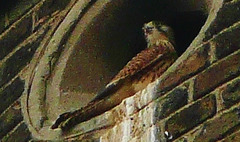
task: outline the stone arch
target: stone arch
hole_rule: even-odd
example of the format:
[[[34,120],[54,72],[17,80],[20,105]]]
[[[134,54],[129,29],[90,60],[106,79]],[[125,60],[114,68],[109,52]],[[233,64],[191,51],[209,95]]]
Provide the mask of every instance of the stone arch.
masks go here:
[[[114,1],[97,1],[91,2],[87,1],[77,1],[51,38],[43,55],[32,71],[32,81],[27,81],[24,96],[22,100],[24,118],[27,123],[34,137],[41,139],[73,139],[77,137],[80,139],[96,139],[102,136],[102,139],[107,139],[111,133],[112,128],[116,123],[116,121],[122,121],[122,118],[113,119],[110,115],[120,111],[125,104],[135,105],[128,102],[132,99],[139,99],[139,96],[150,95],[145,101],[149,103],[170,91],[175,87],[203,70],[221,58],[215,55],[216,50],[205,43],[212,38],[215,33],[211,31],[221,32],[222,28],[215,29],[215,24],[220,8],[223,7],[223,1],[215,1],[211,2],[207,0],[185,1],[180,0],[174,1],[139,1],[137,2],[124,0]],[[103,122],[100,117],[94,118],[94,120],[77,126],[75,130],[62,134],[61,131],[49,130],[49,127],[58,115],[66,111],[74,110],[85,105],[98,92],[125,63],[145,46],[140,30],[143,23],[152,19],[157,20],[161,20],[169,24],[176,30],[177,48],[181,56],[158,81],[148,86],[145,90],[126,100],[110,112],[106,112],[102,117],[109,119],[109,122]],[[188,90],[192,83],[188,83],[180,86],[184,90]],[[187,101],[191,102],[196,98],[190,95]],[[185,32],[187,37],[186,41],[181,39]],[[134,110],[143,110],[146,108],[142,106]],[[118,117],[125,117],[125,114],[117,114]],[[191,21],[192,17],[196,21]],[[159,6],[161,10],[158,11]],[[75,79],[77,77],[82,79]],[[35,106],[31,108],[28,106]],[[131,114],[126,115],[131,116]],[[161,127],[155,129],[163,128]]]

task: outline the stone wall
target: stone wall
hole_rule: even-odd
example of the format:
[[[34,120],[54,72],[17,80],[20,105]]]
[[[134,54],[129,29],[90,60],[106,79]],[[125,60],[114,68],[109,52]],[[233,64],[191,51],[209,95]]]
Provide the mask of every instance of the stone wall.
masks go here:
[[[101,6],[91,3],[87,0],[83,2],[65,0],[63,4],[49,0],[35,1],[33,0],[27,4],[22,1],[24,6],[19,6],[20,10],[13,9],[9,15],[10,25],[4,28],[4,16],[0,20],[0,99],[0,138],[3,141],[30,141],[34,138],[49,140],[57,139],[76,140],[81,141],[85,140],[94,141],[143,141],[228,141],[239,141],[240,106],[239,102],[240,96],[240,0],[214,0],[208,8],[208,17],[200,32],[187,49],[169,69],[156,81],[148,85],[147,88],[126,99],[119,105],[107,112],[83,123],[79,124],[72,130],[63,134],[54,132],[44,129],[45,127],[38,125],[43,117],[37,120],[37,117],[26,118],[28,106],[21,106],[24,102],[20,103],[21,96],[25,93],[25,97],[21,99],[26,99],[27,94],[34,94],[33,99],[41,95],[42,89],[45,95],[47,87],[40,87],[56,82],[51,71],[51,65],[56,63],[54,74],[58,74],[62,67],[60,63],[65,62],[61,60],[67,54],[70,44],[73,48],[80,40],[74,41],[79,36],[75,33],[83,32],[88,27],[73,28],[79,23],[86,21],[86,25],[91,24],[89,19],[95,15],[94,11],[89,14],[90,18],[83,17],[87,11],[91,11],[91,7],[100,7],[96,15],[101,12]],[[25,109],[23,118],[21,109]],[[39,72],[42,79],[37,78]],[[114,3],[118,7],[122,4]],[[48,65],[50,61],[50,68],[48,71]],[[34,92],[33,87],[39,91]],[[52,77],[52,82],[47,81]],[[65,34],[55,34],[61,32]],[[74,39],[70,38],[74,35]],[[31,123],[32,120],[37,121]],[[53,134],[55,136],[47,136]],[[63,84],[67,85],[69,82]]]
[[[32,59],[35,52],[39,51],[39,46],[45,42],[48,42],[41,39],[45,38],[46,39],[52,36],[56,28],[66,13],[70,8],[65,8],[69,1],[69,0],[59,2],[61,3],[50,0],[33,0],[31,1],[25,0],[20,1],[7,12],[10,26],[5,27],[5,14],[1,15],[0,24],[0,99],[1,108],[0,111],[0,137],[1,141],[17,141],[21,142],[26,141],[32,139],[29,131],[26,125],[23,120],[23,117],[21,111],[20,99],[22,94],[24,90],[24,81],[21,79],[24,75],[24,71]],[[70,6],[75,2],[71,2]]]

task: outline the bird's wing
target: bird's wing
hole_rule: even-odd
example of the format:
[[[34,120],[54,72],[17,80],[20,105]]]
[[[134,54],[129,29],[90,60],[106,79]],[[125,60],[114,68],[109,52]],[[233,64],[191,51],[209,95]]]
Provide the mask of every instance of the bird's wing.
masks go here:
[[[90,102],[94,102],[96,101],[104,98],[109,94],[110,94],[119,88],[124,80],[129,77],[134,75],[145,68],[149,66],[153,63],[155,62],[165,54],[167,54],[173,52],[175,53],[176,52],[173,46],[170,42],[166,42],[165,44],[161,44],[157,46],[155,44],[154,47],[144,49],[129,61],[125,67],[111,80],[109,84],[106,85],[102,92],[98,93],[94,99]]]
[[[157,46],[155,45],[153,45],[154,47],[147,48],[143,50],[139,53],[127,63],[127,65],[121,70],[120,71],[112,80],[109,84],[113,83],[111,82],[116,82],[117,80],[122,79],[135,74],[139,71],[140,71],[148,66],[154,62],[159,56],[164,54],[167,53],[171,52],[175,52],[175,51],[171,43],[169,42],[165,43],[167,44],[161,44]]]

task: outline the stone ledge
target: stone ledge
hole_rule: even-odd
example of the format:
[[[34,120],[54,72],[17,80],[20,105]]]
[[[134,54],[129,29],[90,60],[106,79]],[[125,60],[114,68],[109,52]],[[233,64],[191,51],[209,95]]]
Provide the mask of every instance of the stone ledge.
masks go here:
[[[154,139],[156,140],[160,137],[158,137],[156,131],[160,132],[158,124],[154,125],[159,121],[160,121],[165,117],[177,110],[181,107],[187,104],[188,95],[187,88],[183,85],[181,85],[168,93],[165,95],[155,100],[149,101],[152,103],[146,103],[146,105],[142,105],[145,107],[137,107],[139,102],[139,105],[140,103],[147,99],[140,100],[139,98],[143,98],[143,96],[150,96],[150,94],[154,95],[154,92],[150,92],[151,89],[147,92],[148,91],[145,91],[141,93],[139,92],[142,96],[138,96],[138,95],[132,97],[125,100],[124,101],[128,102],[125,104],[121,104],[121,105],[125,105],[126,109],[132,111],[127,111],[126,117],[122,119],[124,120],[119,124],[119,121],[115,126],[115,128],[111,128],[107,133],[103,135],[100,139],[106,141],[109,139],[113,141],[125,141],[123,140],[132,141],[143,141],[143,142],[147,140]],[[121,139],[114,139],[114,136],[118,135],[122,133],[122,137],[117,137]],[[114,129],[122,131],[118,133]],[[166,107],[169,103],[170,107]],[[149,85],[148,88],[151,88]],[[153,135],[154,132],[156,135]],[[155,94],[156,96],[159,94]],[[120,105],[119,106],[115,107],[118,108]]]

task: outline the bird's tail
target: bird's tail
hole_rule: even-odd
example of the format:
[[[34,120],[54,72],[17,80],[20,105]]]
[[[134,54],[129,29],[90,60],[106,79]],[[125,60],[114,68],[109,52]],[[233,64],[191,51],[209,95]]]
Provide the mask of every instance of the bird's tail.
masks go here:
[[[69,129],[73,127],[75,125],[82,122],[89,120],[89,119],[99,115],[112,108],[121,102],[123,98],[122,99],[120,98],[125,96],[121,95],[111,95],[113,94],[120,88],[123,82],[121,79],[111,83],[101,92],[89,103],[84,107],[72,112],[67,112],[60,115],[55,122],[51,127],[53,129],[60,128],[63,130]],[[105,99],[108,98],[114,96],[117,98],[113,99]]]
[[[53,125],[52,124],[51,129],[55,129],[61,127],[62,127],[62,125],[65,121],[66,123],[66,120],[72,117],[74,113],[75,112],[68,112],[61,114],[57,119]]]
[[[104,111],[110,109],[106,106],[112,106],[108,104],[106,105],[105,105],[103,100],[99,101],[93,102],[90,103],[86,106],[80,109],[73,112],[68,112],[61,114],[55,122],[51,127],[53,129],[60,128],[64,131],[69,129],[78,124],[85,121],[89,120],[89,119],[99,115],[104,112]]]

